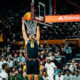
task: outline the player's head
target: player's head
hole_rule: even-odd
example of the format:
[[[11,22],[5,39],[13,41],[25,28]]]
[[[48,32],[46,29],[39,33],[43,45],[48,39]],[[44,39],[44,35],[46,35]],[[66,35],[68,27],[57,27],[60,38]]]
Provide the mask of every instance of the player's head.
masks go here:
[[[34,34],[30,34],[29,37],[30,39],[34,39],[34,37],[35,39]]]

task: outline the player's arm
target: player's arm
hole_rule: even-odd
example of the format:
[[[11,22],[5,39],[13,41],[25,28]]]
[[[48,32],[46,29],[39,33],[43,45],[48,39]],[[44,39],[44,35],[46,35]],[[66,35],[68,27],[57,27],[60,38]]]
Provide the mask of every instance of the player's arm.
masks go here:
[[[39,26],[37,26],[37,30],[36,39],[38,42],[40,39],[40,30]]]
[[[22,20],[22,31],[23,37],[25,41],[28,41],[28,39],[25,28],[24,24],[24,20]]]

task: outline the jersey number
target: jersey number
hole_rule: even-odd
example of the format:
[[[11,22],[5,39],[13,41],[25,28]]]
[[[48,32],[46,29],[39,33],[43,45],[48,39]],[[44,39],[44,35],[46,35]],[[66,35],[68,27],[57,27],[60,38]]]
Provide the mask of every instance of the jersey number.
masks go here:
[[[31,48],[34,48],[34,43],[29,44],[31,45]]]

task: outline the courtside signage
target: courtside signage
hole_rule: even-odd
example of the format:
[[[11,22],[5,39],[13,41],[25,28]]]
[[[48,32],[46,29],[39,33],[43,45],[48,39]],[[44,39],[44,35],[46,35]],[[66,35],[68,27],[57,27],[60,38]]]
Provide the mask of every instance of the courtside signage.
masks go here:
[[[80,21],[80,15],[54,15],[50,16],[45,16],[45,22],[76,22]]]

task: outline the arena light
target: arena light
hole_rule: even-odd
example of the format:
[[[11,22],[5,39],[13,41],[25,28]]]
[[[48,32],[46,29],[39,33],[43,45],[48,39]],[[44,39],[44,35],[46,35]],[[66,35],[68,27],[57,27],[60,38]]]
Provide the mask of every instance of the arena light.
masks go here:
[[[80,14],[76,14],[78,15],[54,15],[50,16],[49,14],[49,16],[45,16],[45,22],[79,22],[80,20]]]

